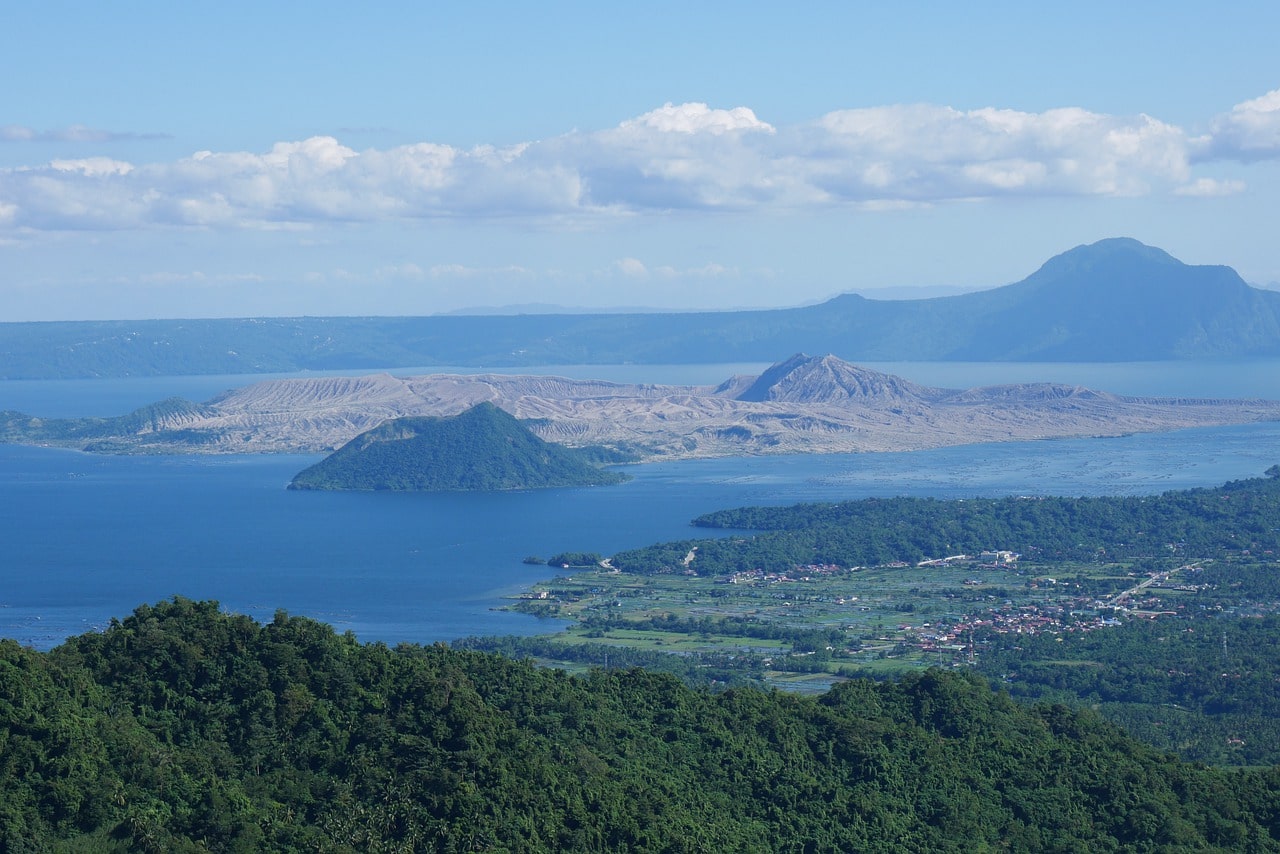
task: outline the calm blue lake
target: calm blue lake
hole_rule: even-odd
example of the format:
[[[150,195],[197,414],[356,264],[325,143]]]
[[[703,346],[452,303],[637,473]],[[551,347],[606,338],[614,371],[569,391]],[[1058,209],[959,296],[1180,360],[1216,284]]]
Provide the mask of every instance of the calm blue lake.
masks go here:
[[[283,486],[316,456],[103,457],[56,449],[0,446],[0,634],[43,649],[130,613],[135,606],[176,595],[217,599],[230,610],[267,620],[277,608],[322,619],[365,640],[429,642],[474,634],[539,633],[555,625],[496,610],[504,598],[552,572],[521,559],[565,550],[614,551],[698,534],[687,522],[698,514],[725,507],[909,494],[949,497],[1018,494],[1144,494],[1256,476],[1280,459],[1280,422],[1103,439],[1008,443],[890,454],[766,457],[678,462],[629,467],[635,479],[624,486],[489,494],[288,493]],[[226,377],[96,381],[67,400],[68,386],[58,383],[0,383],[0,407],[43,414],[114,414],[173,393],[199,400],[241,382]],[[1218,379],[1166,365],[1145,380],[1152,391],[1061,377],[1041,377],[1129,393],[1280,397],[1266,391],[1280,374],[1273,362],[1262,373],[1223,369]],[[1025,365],[940,370],[971,382],[940,382],[920,372],[895,371],[921,382],[957,387],[1013,380]],[[649,381],[717,382],[725,366],[679,366],[670,380],[647,368]],[[640,380],[598,368],[582,368],[572,375]],[[1118,366],[1090,366],[1118,378]],[[59,409],[19,405],[43,400]],[[1135,378],[1155,369],[1130,367]]]

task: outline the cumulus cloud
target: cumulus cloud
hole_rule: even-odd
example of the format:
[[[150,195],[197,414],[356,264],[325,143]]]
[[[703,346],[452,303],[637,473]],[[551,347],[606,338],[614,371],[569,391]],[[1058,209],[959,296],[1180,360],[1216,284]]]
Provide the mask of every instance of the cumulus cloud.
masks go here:
[[[645,264],[639,260],[634,258],[629,257],[618,260],[614,262],[613,269],[625,276],[633,278],[643,278],[648,276],[648,270]]]
[[[1215,117],[1210,126],[1210,135],[1202,141],[1202,159],[1232,159],[1247,162],[1280,157],[1280,89],[1275,89],[1260,97],[1236,105],[1229,112]]]
[[[133,170],[132,164],[125,162],[103,157],[88,158],[71,160],[55,160],[50,163],[50,168],[58,172],[71,172],[90,177],[116,175],[126,175]]]
[[[992,108],[967,111],[927,104],[840,110],[801,124],[776,128],[745,107],[718,109],[702,103],[669,104],[600,131],[577,131],[519,145],[462,147],[426,142],[383,149],[356,150],[329,136],[277,143],[265,153],[203,151],[173,162],[131,163],[103,156],[55,161],[42,166],[0,170],[0,227],[48,229],[125,229],[170,226],[213,228],[298,228],[319,222],[522,217],[566,221],[674,210],[750,211],[848,207],[876,211],[965,199],[1052,196],[1222,195],[1243,189],[1239,182],[1192,174],[1194,165],[1221,158],[1254,159],[1280,154],[1280,94],[1279,89],[1214,119],[1210,135],[1197,137],[1148,115],[1114,116],[1071,107],[1035,113]]]
[[[634,119],[624,121],[619,126],[622,131],[629,131],[639,129],[656,131],[662,133],[678,133],[690,135],[705,132],[716,136],[737,131],[761,131],[774,134],[775,129],[767,123],[759,120],[751,109],[741,106],[730,110],[713,109],[704,103],[689,103],[674,105],[669,102],[662,107]]]
[[[921,201],[1013,195],[1139,195],[1157,187],[1184,182],[1189,173],[1186,135],[1181,130],[1147,116],[1115,117],[1072,108],[1033,113],[988,108],[966,112],[932,105],[910,105],[839,111],[826,115],[804,134],[808,145],[800,149],[812,175],[811,183],[834,201]]]

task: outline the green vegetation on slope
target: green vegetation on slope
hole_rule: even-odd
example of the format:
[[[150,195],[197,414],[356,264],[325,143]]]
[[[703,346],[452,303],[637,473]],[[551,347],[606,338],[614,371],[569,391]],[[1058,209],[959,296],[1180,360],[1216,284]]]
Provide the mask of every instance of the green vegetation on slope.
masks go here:
[[[1090,706],[1149,744],[1178,753],[1185,758],[1219,765],[1280,765],[1280,616],[1167,620],[1134,620],[1101,632],[982,637],[983,651],[977,662],[978,670],[1003,684],[1016,697]]]
[[[976,554],[986,549],[1010,550],[1037,561],[1108,560],[1176,556],[1207,558],[1247,550],[1280,552],[1280,477],[1270,476],[1230,483],[1218,488],[1175,491],[1156,496],[1068,498],[1058,497],[948,500],[903,497],[781,507],[756,507],[710,513],[695,520],[695,525],[710,528],[749,529],[763,532],[748,536],[667,543],[620,553],[612,557],[613,566],[632,573],[680,570],[691,548],[697,546],[697,560],[691,565],[699,574],[723,574],[754,569],[786,570],[805,565],[875,566],[897,561],[910,563],[962,553]]]
[[[393,419],[357,436],[327,458],[299,473],[290,484],[290,489],[456,491],[501,490],[615,484],[628,479],[623,474],[596,466],[598,455],[542,441],[510,414],[487,402],[453,417],[417,417]]]
[[[466,645],[575,666],[631,662],[677,674],[692,684],[761,683],[814,692],[850,676],[883,676],[930,666],[973,667],[1021,698],[1092,707],[1142,740],[1190,759],[1226,766],[1280,765],[1280,708],[1274,698],[1280,662],[1280,466],[1271,466],[1262,478],[1144,498],[1053,498],[951,501],[899,499],[734,510],[707,515],[699,524],[769,528],[753,535],[659,545],[614,555],[605,565],[542,582],[510,607],[531,614],[573,621],[567,629],[540,639],[468,639]]]
[[[126,415],[111,417],[41,418],[10,410],[0,411],[0,443],[69,443],[84,446],[87,451],[110,451],[110,437],[149,433],[155,438],[180,436],[184,441],[198,443],[202,439],[197,431],[182,428],[190,419],[211,414],[211,408],[175,396],[140,408]]]
[[[685,851],[1280,850],[1280,770],[1226,773],[1188,764],[1140,745],[1093,714],[1060,706],[1023,707],[973,679],[933,670],[886,683],[855,680],[814,698],[736,688],[714,695],[648,671],[593,671],[584,677],[443,647],[363,645],[314,621],[279,613],[268,626],[220,613],[215,603],[179,599],[140,609],[102,634],[86,634],[44,655],[0,641],[0,848],[43,851],[69,839],[79,850],[210,851],[570,850]]]

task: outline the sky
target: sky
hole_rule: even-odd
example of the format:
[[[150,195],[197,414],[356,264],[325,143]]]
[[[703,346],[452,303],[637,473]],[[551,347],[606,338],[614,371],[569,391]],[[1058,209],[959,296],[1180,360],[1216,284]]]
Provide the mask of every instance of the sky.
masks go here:
[[[328,315],[415,315],[466,310],[762,308],[810,304],[847,291],[896,300],[991,287],[1022,280],[1054,254],[1108,237],[1134,237],[1191,264],[1229,264],[1254,285],[1280,283],[1280,62],[1274,48],[1280,5],[1272,2],[931,2],[752,3],[446,2],[108,3],[51,1],[6,3],[0,44],[0,321]]]

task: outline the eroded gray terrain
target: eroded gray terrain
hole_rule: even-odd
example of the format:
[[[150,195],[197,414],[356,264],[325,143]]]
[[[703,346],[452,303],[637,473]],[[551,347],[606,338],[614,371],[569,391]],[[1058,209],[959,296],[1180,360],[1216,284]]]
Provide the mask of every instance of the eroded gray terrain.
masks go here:
[[[1114,435],[1280,419],[1280,401],[1125,397],[1062,384],[1023,384],[956,390],[922,387],[898,377],[863,369],[831,356],[800,356],[775,365],[762,375],[733,377],[716,387],[624,384],[546,376],[462,375],[330,377],[265,381],[232,391],[206,403],[147,420],[95,447],[126,452],[318,452],[331,450],[391,417],[454,415],[487,400],[531,424],[541,438],[569,445],[604,445],[626,449],[646,460],[753,454],[900,451],[961,444],[1049,438]]]

